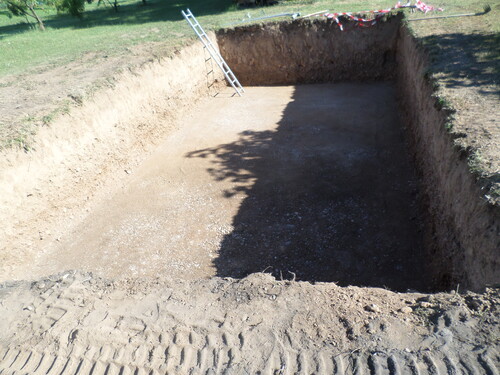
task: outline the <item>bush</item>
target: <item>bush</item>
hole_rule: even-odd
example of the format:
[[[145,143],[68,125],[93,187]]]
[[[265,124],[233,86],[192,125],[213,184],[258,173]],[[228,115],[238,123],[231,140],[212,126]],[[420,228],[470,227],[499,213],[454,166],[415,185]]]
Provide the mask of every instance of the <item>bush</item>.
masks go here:
[[[66,12],[72,15],[73,16],[81,18],[84,11],[85,5],[85,1],[87,0],[59,0],[56,4],[56,8],[58,12]]]

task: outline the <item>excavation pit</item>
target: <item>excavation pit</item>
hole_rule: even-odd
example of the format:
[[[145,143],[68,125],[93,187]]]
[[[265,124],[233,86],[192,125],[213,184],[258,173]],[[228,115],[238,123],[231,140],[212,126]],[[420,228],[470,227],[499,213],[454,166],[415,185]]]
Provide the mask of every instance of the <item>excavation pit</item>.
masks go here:
[[[495,236],[498,226],[498,211],[483,204],[478,198],[478,188],[445,129],[447,114],[436,105],[431,84],[425,79],[426,57],[397,15],[366,29],[347,23],[342,32],[334,21],[305,21],[251,26],[217,32],[217,41],[224,57],[247,89],[243,98],[232,96],[230,88],[225,88],[215,97],[202,100],[184,116],[177,116],[176,126],[149,156],[120,177],[117,187],[111,181],[68,221],[63,214],[51,231],[54,239],[46,238],[28,270],[23,263],[10,274],[22,278],[47,275],[70,269],[92,271],[103,277],[165,277],[195,279],[217,276],[239,278],[254,272],[270,272],[277,278],[407,290],[432,291],[454,287],[481,289],[498,275]],[[168,102],[183,103],[207,91],[203,50],[191,48],[181,63],[192,64],[174,85],[168,79],[172,67],[164,69],[167,78],[162,85],[171,85]],[[182,83],[189,78],[197,81],[190,90],[182,91]],[[142,89],[153,97],[147,86]]]
[[[218,36],[219,47],[246,87],[244,97],[233,96],[232,88],[214,85],[208,91],[219,90],[217,97],[208,97],[205,57],[199,42],[179,52],[174,58],[149,64],[136,74],[125,73],[114,87],[75,108],[56,125],[40,131],[55,130],[35,154],[26,156],[25,168],[0,168],[0,221],[5,232],[12,232],[0,254],[0,373],[46,374],[178,373],[353,374],[496,374],[498,366],[498,289],[490,288],[480,295],[463,289],[481,289],[498,276],[498,209],[485,204],[463,157],[458,152],[445,125],[449,119],[434,98],[432,85],[426,78],[425,55],[396,16],[365,30],[344,22],[344,33],[331,21],[281,23],[221,31]],[[5,198],[17,194],[25,204],[18,209]],[[7,208],[15,208],[19,222],[6,216]],[[430,294],[418,293],[452,288],[453,292]]]
[[[394,159],[387,161],[386,168],[395,167],[396,159],[410,156],[392,181],[372,196],[363,191],[358,197],[365,195],[367,207],[379,207],[377,213],[381,230],[372,232],[375,247],[380,243],[377,236],[385,237],[393,229],[401,235],[399,239],[381,246],[373,259],[357,254],[356,263],[346,274],[346,278],[337,277],[341,284],[352,283],[359,285],[384,285],[395,289],[416,288],[439,290],[462,287],[480,290],[486,285],[498,283],[500,263],[496,254],[499,245],[500,217],[498,207],[486,204],[464,157],[467,152],[454,146],[454,135],[448,131],[453,121],[435,95],[435,84],[429,80],[429,67],[426,52],[403,23],[403,15],[400,13],[378,21],[374,27],[364,27],[342,18],[343,31],[334,20],[313,20],[257,25],[219,31],[217,35],[222,54],[244,84],[259,85],[306,84],[322,82],[393,82],[397,89],[393,99],[397,106],[381,106],[378,113],[380,117],[387,110],[399,113],[400,122],[394,127],[406,133],[393,141],[386,150],[392,150]],[[385,209],[386,195],[396,191],[405,179],[410,189],[401,191],[401,197],[411,192],[411,196],[405,196],[406,207],[401,206],[401,213]],[[352,105],[350,115],[360,123],[367,122],[363,105]],[[340,246],[354,246],[358,228],[346,224],[344,236],[353,242],[347,241]],[[318,263],[311,262],[311,269],[327,268],[336,262],[323,262],[320,256]],[[396,221],[406,224],[408,219],[415,222],[405,229],[390,226]],[[345,97],[355,101],[363,96],[353,92]],[[354,192],[361,181],[350,175]],[[336,107],[330,112],[331,119],[340,120]],[[304,250],[297,259],[311,257],[311,252]],[[400,247],[389,255],[380,248],[390,248]],[[335,231],[322,233],[326,243]],[[380,257],[387,257],[386,267],[381,266]],[[374,267],[368,272],[361,264],[370,264]],[[393,273],[398,274],[391,283],[386,280]],[[381,276],[368,281],[370,272]],[[349,262],[354,251],[343,257]],[[275,276],[281,277],[282,271],[275,270]],[[383,175],[375,173],[372,180]],[[414,179],[414,170],[419,178]]]

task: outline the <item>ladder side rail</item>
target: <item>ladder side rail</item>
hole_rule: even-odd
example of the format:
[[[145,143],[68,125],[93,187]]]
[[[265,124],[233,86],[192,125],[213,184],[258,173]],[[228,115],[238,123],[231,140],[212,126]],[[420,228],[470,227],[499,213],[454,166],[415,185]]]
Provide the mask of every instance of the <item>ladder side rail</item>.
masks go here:
[[[209,94],[211,94],[212,88],[215,84],[216,79],[215,74],[215,69],[213,61],[213,59],[208,52],[206,48],[204,48],[205,65],[206,71],[207,83],[207,87],[209,91]]]
[[[240,83],[236,78],[234,74],[229,67],[220,54],[215,48],[208,37],[204,30],[189,9],[187,9],[187,13],[182,10],[181,12],[183,16],[207,49],[212,58],[214,59],[219,67],[223,72],[226,78],[236,92],[237,92],[240,97],[244,91]],[[196,23],[191,23],[191,17],[195,22]],[[195,28],[199,27],[201,33]]]
[[[213,59],[217,62],[219,66],[223,71],[231,85],[236,89],[235,83],[241,91],[244,92],[244,90],[240,83],[234,74],[220,54],[215,48],[202,27],[192,13],[188,7],[187,14],[182,11],[183,15],[186,14],[186,18],[209,52]],[[189,17],[193,19],[195,23],[194,27],[188,18]],[[201,31],[201,36],[196,29],[196,25]],[[205,41],[203,37],[205,37]]]
[[[214,59],[221,69],[221,70],[226,71],[223,67],[223,61],[222,57],[217,51],[214,47],[211,42],[206,35],[207,34],[200,34],[195,28],[193,24],[192,24],[184,11],[182,11],[182,13],[185,17],[188,22],[202,42],[204,46],[209,52],[212,58]],[[205,38],[202,37],[205,36]],[[188,10],[190,13],[189,9]]]
[[[234,73],[229,67],[225,61],[223,61],[223,65],[224,65],[228,72],[228,74],[235,83],[241,90],[243,92],[245,92],[241,84]]]
[[[222,57],[215,47],[214,46],[206,34],[201,34],[200,38],[204,45],[210,53],[213,58],[217,61],[220,61],[221,63],[225,63],[224,59]]]
[[[225,61],[215,48],[212,46],[213,50],[216,55],[220,60],[216,59],[213,59],[218,63],[220,62],[219,66],[223,71],[225,73],[226,77],[231,83],[233,87],[237,87],[242,91],[240,92],[245,92],[242,86],[237,78],[233,72]]]
[[[231,75],[235,78],[234,74],[229,67],[225,62],[222,57],[217,51],[211,43],[208,43],[204,40],[200,38],[205,46],[206,46],[209,53],[215,61],[216,63],[223,72],[226,78],[231,85],[240,96],[244,91],[240,84],[238,80],[234,81],[231,76]]]

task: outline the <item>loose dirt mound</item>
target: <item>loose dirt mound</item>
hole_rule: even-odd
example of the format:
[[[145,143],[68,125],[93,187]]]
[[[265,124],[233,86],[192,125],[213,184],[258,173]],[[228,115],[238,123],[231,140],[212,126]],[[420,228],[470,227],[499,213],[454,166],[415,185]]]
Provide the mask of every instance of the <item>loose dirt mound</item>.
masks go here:
[[[490,290],[484,295],[436,294],[397,294],[386,290],[351,287],[342,288],[332,284],[277,281],[265,274],[254,274],[239,281],[217,278],[187,282],[168,280],[128,280],[110,282],[87,274],[69,272],[34,282],[3,284],[0,289],[0,373],[5,374],[21,373],[38,374],[196,374],[312,374],[423,374],[496,374],[498,362],[498,317],[499,296],[497,291]]]

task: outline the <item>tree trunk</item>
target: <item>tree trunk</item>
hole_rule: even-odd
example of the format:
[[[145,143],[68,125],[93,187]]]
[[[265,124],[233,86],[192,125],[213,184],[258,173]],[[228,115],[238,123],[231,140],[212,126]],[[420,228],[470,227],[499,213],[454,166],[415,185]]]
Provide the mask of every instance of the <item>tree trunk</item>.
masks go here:
[[[31,12],[33,17],[37,20],[38,25],[41,31],[45,31],[45,28],[44,24],[42,20],[37,14],[34,9],[34,6],[30,5],[27,7],[29,8]]]

